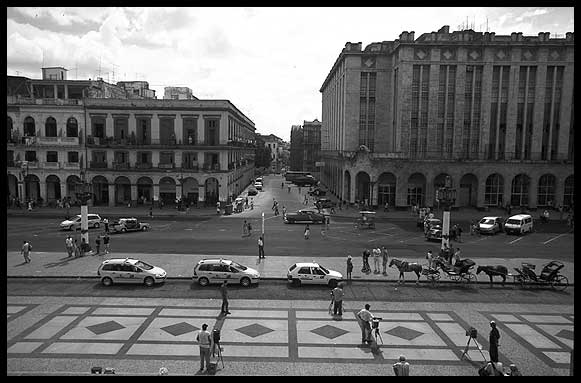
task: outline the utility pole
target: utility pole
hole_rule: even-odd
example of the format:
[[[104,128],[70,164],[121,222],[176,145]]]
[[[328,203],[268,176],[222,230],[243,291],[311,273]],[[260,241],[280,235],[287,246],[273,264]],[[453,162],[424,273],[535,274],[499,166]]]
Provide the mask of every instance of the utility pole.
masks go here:
[[[449,247],[449,240],[450,218],[450,208],[454,205],[456,198],[456,189],[451,187],[451,180],[449,176],[447,176],[445,181],[445,185],[439,188],[436,192],[436,200],[439,204],[444,209],[443,214],[442,237],[441,246],[442,251],[445,247]]]

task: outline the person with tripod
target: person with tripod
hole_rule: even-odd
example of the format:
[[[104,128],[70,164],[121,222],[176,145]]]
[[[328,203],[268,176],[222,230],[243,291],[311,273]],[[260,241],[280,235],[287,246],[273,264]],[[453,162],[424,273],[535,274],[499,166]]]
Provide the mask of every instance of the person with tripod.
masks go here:
[[[362,342],[363,344],[372,342],[371,337],[371,323],[374,317],[369,311],[370,307],[370,304],[365,304],[365,308],[361,310],[357,313],[357,317],[362,331]]]
[[[204,361],[207,369],[209,368],[210,360],[210,349],[213,344],[212,336],[210,334],[207,330],[208,324],[204,323],[196,338],[199,344],[200,354],[200,372],[204,371]]]

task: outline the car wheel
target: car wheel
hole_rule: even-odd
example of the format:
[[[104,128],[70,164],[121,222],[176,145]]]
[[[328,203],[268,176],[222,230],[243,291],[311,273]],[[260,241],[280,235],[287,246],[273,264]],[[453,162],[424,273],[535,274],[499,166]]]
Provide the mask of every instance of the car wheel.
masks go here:
[[[337,280],[333,279],[331,279],[328,283],[329,287],[334,288],[337,286]]]
[[[143,226],[142,229],[142,231],[147,231],[148,229],[148,227],[147,226]]]
[[[200,278],[198,282],[200,286],[207,286],[209,284],[209,280],[205,277],[201,277],[203,278]]]
[[[100,226],[101,225],[97,222],[96,222],[93,227],[95,228],[99,228]]]
[[[121,231],[123,233],[127,232],[127,229],[126,228],[122,228]]]
[[[73,229],[73,225],[70,225],[68,228],[69,231],[72,231]]]
[[[245,277],[244,277],[240,280],[240,284],[244,287],[249,287],[251,284],[251,282],[249,278]]]
[[[144,280],[144,284],[148,287],[152,287],[154,284],[154,279],[151,277],[146,277]]]
[[[104,286],[111,286],[113,283],[112,279],[108,277],[106,277],[102,279],[101,282]]]

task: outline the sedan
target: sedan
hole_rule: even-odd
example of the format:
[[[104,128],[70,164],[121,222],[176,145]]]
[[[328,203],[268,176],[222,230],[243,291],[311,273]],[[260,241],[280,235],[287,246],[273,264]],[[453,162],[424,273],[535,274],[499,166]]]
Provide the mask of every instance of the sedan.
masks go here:
[[[336,271],[330,270],[314,262],[310,262],[308,263],[295,263],[288,268],[287,277],[288,282],[298,286],[302,284],[315,284],[326,285],[332,288],[336,287],[338,283],[343,279],[342,274]]]
[[[325,216],[317,212],[318,211],[303,209],[305,210],[299,210],[295,212],[286,213],[283,218],[284,223],[325,223]]]
[[[81,215],[77,215],[66,220],[60,223],[60,229],[67,230],[81,230]],[[98,214],[88,214],[87,218],[88,220],[88,228],[99,228],[100,224],[102,220]]]
[[[248,196],[254,196],[258,194],[258,190],[256,188],[252,187],[251,186],[248,190]]]
[[[503,231],[503,218],[496,216],[491,216],[487,217],[483,217],[478,223],[477,228],[479,233],[484,234],[495,234]]]

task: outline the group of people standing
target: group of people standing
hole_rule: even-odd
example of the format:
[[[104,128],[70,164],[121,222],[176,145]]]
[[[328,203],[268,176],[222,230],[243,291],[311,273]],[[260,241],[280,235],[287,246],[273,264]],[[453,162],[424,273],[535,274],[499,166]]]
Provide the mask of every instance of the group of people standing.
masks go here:
[[[387,275],[388,253],[386,246],[379,246],[370,250],[365,248],[362,254],[363,266],[361,271],[367,274],[371,273],[371,268],[369,262],[370,256],[373,256],[374,274],[380,274]],[[382,271],[380,265],[380,261],[382,265]],[[350,258],[348,255],[348,261]]]

